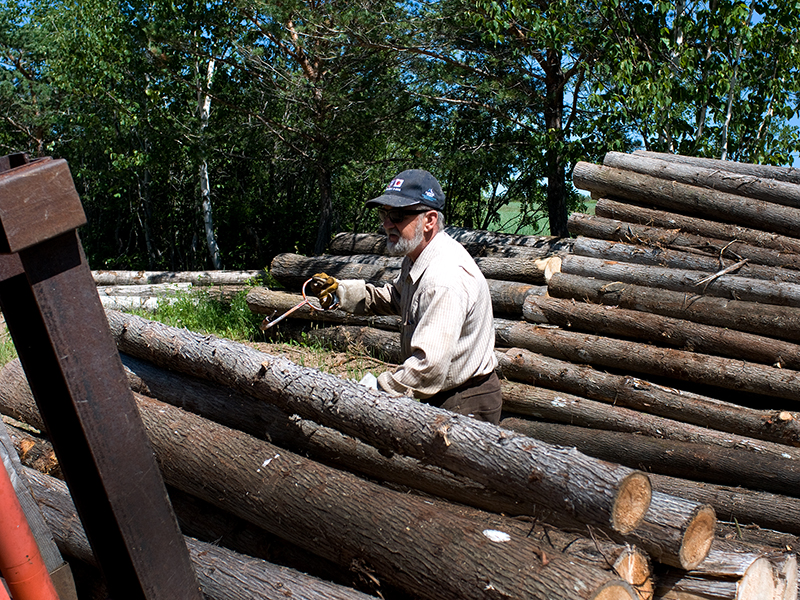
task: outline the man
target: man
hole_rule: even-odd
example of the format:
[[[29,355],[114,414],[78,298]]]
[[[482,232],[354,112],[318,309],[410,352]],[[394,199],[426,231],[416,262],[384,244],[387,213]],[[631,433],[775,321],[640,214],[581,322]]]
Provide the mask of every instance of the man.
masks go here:
[[[404,362],[393,371],[381,373],[377,380],[379,388],[393,395],[408,395],[428,403],[481,420],[498,423],[502,402],[499,380],[495,372],[497,362],[494,352],[494,327],[491,300],[487,283],[474,261],[464,248],[444,231],[443,210],[446,199],[437,180],[425,170],[407,170],[397,175],[386,187],[384,194],[367,202],[368,207],[378,208],[387,237],[387,249],[391,255],[404,256],[400,274],[394,282],[380,287],[357,280],[338,281],[324,273],[315,275],[311,288],[325,306],[331,306],[335,291],[342,309],[358,314],[401,314],[401,349]]]

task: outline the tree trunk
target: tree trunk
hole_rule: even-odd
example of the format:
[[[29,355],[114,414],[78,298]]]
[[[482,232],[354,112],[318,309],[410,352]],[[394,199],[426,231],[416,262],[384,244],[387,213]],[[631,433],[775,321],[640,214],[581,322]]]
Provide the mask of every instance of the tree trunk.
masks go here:
[[[568,424],[600,431],[614,431],[639,434],[655,438],[708,445],[731,449],[745,450],[778,458],[800,461],[800,448],[719,431],[711,428],[687,423],[573,395],[511,381],[502,381],[504,413],[523,415],[537,420]]]
[[[734,330],[695,323],[691,321],[658,315],[652,313],[547,296],[529,296],[523,307],[523,316],[531,323],[555,325],[569,330],[590,332],[594,334],[628,338],[699,353],[720,356],[797,370],[800,369],[800,346],[787,342]]]
[[[800,221],[800,210],[762,201],[664,180],[658,178],[578,161],[573,170],[573,181],[576,187],[587,190],[598,196],[611,196],[654,206],[658,208],[693,214],[726,222],[744,225],[791,236],[795,235]]]
[[[257,430],[259,435],[271,438],[285,448],[325,456],[341,467],[350,468],[393,483],[402,483],[438,496],[449,495],[462,502],[476,492],[453,495],[453,488],[480,488],[476,484],[403,457],[384,457],[373,448],[336,432],[306,421],[291,419],[273,407],[262,406],[238,415],[236,395],[190,378],[163,371],[136,359],[124,357],[126,364],[135,368],[136,372],[127,371],[133,388],[156,391],[167,398],[169,403],[214,419],[221,417],[235,426],[242,425],[245,430]],[[605,540],[590,539],[539,524],[537,535],[533,535],[540,520],[534,516],[533,524],[432,499],[428,504],[483,523],[487,526],[530,538],[545,547],[565,553],[595,567],[616,572],[625,571],[624,580],[640,589],[649,589],[649,560],[640,550]],[[244,547],[251,555],[269,560],[277,553],[264,548],[259,536],[271,536],[263,531],[253,536],[254,526],[241,527],[233,516],[179,490],[171,489],[170,495],[181,525],[201,534],[204,538],[236,543],[233,549]],[[20,367],[16,361],[2,369],[0,389],[6,405],[27,404],[35,415],[34,403]],[[478,494],[491,511],[518,512],[512,501],[484,491]],[[309,557],[302,553],[289,566],[308,569]],[[281,560],[286,560],[287,547],[280,549]],[[50,448],[49,442],[36,443]],[[530,505],[532,515],[537,509]]]
[[[351,589],[336,585],[298,572],[247,556],[240,555],[216,545],[185,537],[186,542],[202,591],[208,598],[216,600],[251,600],[255,598],[270,600],[284,600],[289,597],[305,600],[365,600],[372,597]],[[44,515],[63,553],[90,564],[97,564],[65,484],[61,481],[27,468],[26,474]]]
[[[461,243],[470,254],[477,257],[486,256],[517,258],[523,257],[531,259],[542,258],[561,252],[569,251],[571,241],[551,236],[517,236],[479,230],[469,230],[448,225],[444,231]],[[382,234],[356,233],[343,232],[335,235],[329,246],[329,253],[337,255],[368,254],[386,255],[386,236]]]
[[[520,322],[495,319],[497,345],[523,348],[573,363],[620,369],[624,368],[628,373],[639,373],[748,393],[795,401],[800,395],[800,372],[704,354],[666,348],[657,348],[648,344],[542,327]]]
[[[599,436],[596,430],[568,425],[513,418],[506,418],[501,421],[501,426],[554,445],[575,447],[581,452],[596,458],[648,471],[685,479],[700,478],[708,482],[729,485],[734,483],[751,489],[796,496],[800,485],[800,467],[795,460],[737,449],[687,442],[654,438],[632,433],[604,431]]]
[[[201,206],[206,237],[206,242],[213,268],[222,270],[222,262],[214,228],[212,212],[211,189],[205,152],[203,150],[199,167],[200,194]],[[207,66],[206,75],[202,91],[198,91],[198,111],[200,118],[199,136],[201,147],[203,146],[203,140],[204,132],[207,127],[210,116],[211,96],[210,92],[215,70],[215,59],[210,59]]]
[[[551,235],[568,238],[567,219],[568,214],[567,205],[565,157],[562,152],[565,134],[562,121],[564,102],[564,88],[570,76],[562,71],[562,53],[553,47],[546,49],[546,57],[539,63],[545,73],[545,84],[546,92],[544,114],[546,131],[545,142],[545,156],[547,180],[547,205]]]
[[[717,240],[702,240],[698,238],[695,245],[680,245],[689,241],[686,236],[679,236],[674,229],[668,231],[616,222],[574,213],[570,218],[571,231],[585,233],[590,237],[579,237],[574,243],[573,254],[594,258],[677,269],[715,273],[726,267],[739,264],[733,273],[741,277],[795,283],[800,283],[800,256],[787,255],[741,244],[731,244]],[[578,223],[589,224],[589,227],[572,227]],[[678,236],[684,238],[676,244]],[[650,238],[655,232],[657,239]],[[616,239],[623,241],[605,241]]]
[[[387,257],[375,255],[355,255],[345,256],[329,255],[317,257],[304,257],[296,254],[284,253],[276,256],[272,262],[270,272],[276,279],[289,288],[299,289],[305,281],[316,273],[323,272],[341,279],[363,279],[373,282],[384,282],[393,280],[398,276],[403,259],[398,257]],[[474,259],[485,278],[526,283],[545,284],[545,274],[549,272],[549,259],[524,260],[486,257]]]
[[[640,150],[635,150],[634,155],[706,168],[727,171],[764,179],[771,179],[791,183],[800,184],[800,168],[745,163],[664,153]]]
[[[320,159],[316,162],[316,170],[319,187],[319,224],[317,237],[314,248],[314,253],[318,255],[324,252],[330,241],[332,233],[333,221],[333,196],[332,175],[330,170],[324,160]],[[325,149],[320,153],[325,156]]]
[[[591,460],[587,463],[580,454],[541,447],[528,437],[501,434],[495,426],[405,398],[395,398],[334,376],[295,365],[289,361],[258,352],[245,345],[201,335],[111,311],[107,313],[112,333],[121,351],[175,370],[213,381],[340,431],[357,437],[377,448],[411,456],[471,478],[488,487],[513,497],[528,500],[535,498],[556,510],[572,512],[578,520],[603,523],[623,532],[635,528],[643,516],[649,500],[649,484],[644,474]]]
[[[713,273],[680,270],[595,259],[583,256],[567,255],[561,259],[561,272],[581,276],[653,287],[665,290],[733,299],[742,301],[785,306],[800,307],[800,285],[796,284],[761,280],[729,275],[722,275],[712,277]]]
[[[681,183],[715,190],[731,194],[743,196],[787,206],[800,207],[800,189],[798,185],[765,178],[708,168],[677,162],[671,162],[638,154],[628,154],[616,152],[607,152],[602,165]]]
[[[623,227],[627,227],[629,223],[671,230],[678,230],[685,234],[695,235],[704,238],[712,238],[732,242],[731,247],[743,246],[743,250],[750,246],[774,250],[778,252],[800,254],[800,240],[777,234],[720,222],[693,217],[672,212],[657,210],[600,197],[595,208],[595,216],[625,222]]]
[[[644,246],[654,246],[657,250],[650,250],[653,254],[662,248],[696,253],[698,262],[706,254],[706,260],[713,258],[718,261],[724,258],[737,262],[746,258],[749,262],[770,267],[782,267],[795,270],[800,269],[800,255],[744,243],[740,240],[731,241],[712,237],[705,237],[681,232],[675,224],[652,228],[649,223],[643,226],[603,217],[572,213],[569,219],[569,228],[573,235],[581,235],[591,238],[627,242]],[[713,273],[719,270],[719,261],[716,266],[707,269]],[[632,256],[627,262],[640,262]],[[784,273],[784,276],[796,275],[796,273]],[[774,273],[781,273],[776,268]],[[645,248],[638,251],[644,253]]]
[[[723,328],[728,328],[749,333],[796,342],[800,342],[800,312],[797,308],[727,299],[667,290],[608,279],[572,275],[561,272],[553,275],[548,284],[548,295],[560,298],[569,298],[665,316]]]
[[[248,284],[265,276],[265,271],[254,270],[246,271],[184,271],[180,272],[160,271],[101,271],[91,271],[95,284],[99,286],[118,286],[138,284],[183,283],[190,283],[197,286],[232,285],[243,285]]]
[[[734,521],[742,526],[755,525],[761,528],[767,528],[800,536],[800,498],[743,488],[737,485],[723,485],[700,482],[651,473],[654,488],[669,495],[677,495],[696,502],[713,506],[722,520]]]
[[[717,430],[793,446],[800,446],[800,414],[786,411],[774,411],[756,410],[673,388],[654,384],[634,377],[610,374],[585,366],[559,360],[517,348],[496,352],[503,374],[507,377],[542,387],[558,390],[623,407]]]

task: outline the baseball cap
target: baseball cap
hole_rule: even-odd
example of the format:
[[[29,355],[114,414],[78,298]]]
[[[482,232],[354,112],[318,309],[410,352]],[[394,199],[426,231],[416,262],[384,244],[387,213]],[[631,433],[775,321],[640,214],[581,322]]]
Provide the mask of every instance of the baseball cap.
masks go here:
[[[400,208],[420,204],[425,205],[440,211],[444,209],[445,197],[439,183],[432,174],[424,170],[413,169],[403,171],[390,181],[382,195],[366,202],[366,207],[388,206]]]

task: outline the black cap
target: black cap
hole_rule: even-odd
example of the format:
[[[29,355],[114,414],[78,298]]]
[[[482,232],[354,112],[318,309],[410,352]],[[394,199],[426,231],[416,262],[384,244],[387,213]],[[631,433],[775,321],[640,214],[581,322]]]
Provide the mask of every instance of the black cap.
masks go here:
[[[424,170],[413,169],[400,172],[387,186],[383,195],[366,202],[366,206],[371,208],[379,206],[404,207],[420,204],[426,205],[438,211],[444,210],[445,198],[440,185],[433,175]]]

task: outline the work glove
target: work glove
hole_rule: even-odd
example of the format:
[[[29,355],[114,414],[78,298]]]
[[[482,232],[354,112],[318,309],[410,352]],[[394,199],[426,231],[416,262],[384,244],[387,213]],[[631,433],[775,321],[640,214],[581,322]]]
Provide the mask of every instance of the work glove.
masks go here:
[[[335,291],[337,290],[339,283],[337,279],[324,273],[317,273],[311,279],[307,286],[308,291],[319,299],[322,308],[327,309],[331,308],[336,302]]]

